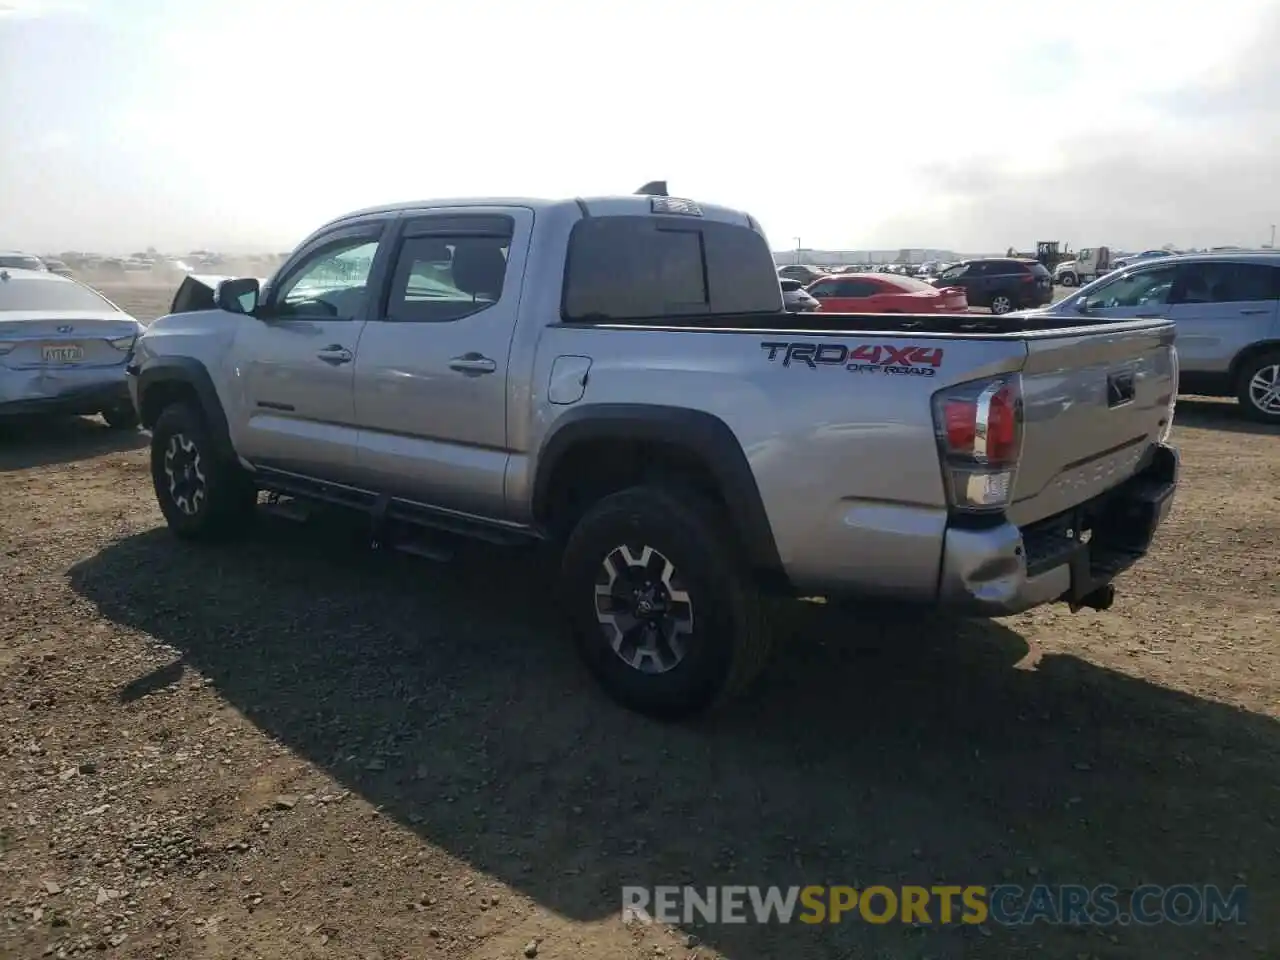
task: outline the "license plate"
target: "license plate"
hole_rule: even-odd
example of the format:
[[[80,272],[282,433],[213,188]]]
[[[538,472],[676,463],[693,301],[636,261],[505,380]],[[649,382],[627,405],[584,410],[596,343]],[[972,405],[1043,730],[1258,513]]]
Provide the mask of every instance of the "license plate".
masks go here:
[[[42,346],[41,351],[41,357],[44,362],[55,363],[74,363],[81,362],[84,358],[84,348],[80,345],[59,345],[57,346]]]

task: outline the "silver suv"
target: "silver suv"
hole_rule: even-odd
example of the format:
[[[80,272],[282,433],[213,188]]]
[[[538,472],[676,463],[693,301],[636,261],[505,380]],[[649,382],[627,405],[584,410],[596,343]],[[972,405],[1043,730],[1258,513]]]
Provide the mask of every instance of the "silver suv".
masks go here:
[[[1097,280],[1038,314],[1125,319],[1166,317],[1176,323],[1181,393],[1237,397],[1245,414],[1255,420],[1280,425],[1280,252],[1236,252],[1217,254],[1192,254],[1140,261]]]

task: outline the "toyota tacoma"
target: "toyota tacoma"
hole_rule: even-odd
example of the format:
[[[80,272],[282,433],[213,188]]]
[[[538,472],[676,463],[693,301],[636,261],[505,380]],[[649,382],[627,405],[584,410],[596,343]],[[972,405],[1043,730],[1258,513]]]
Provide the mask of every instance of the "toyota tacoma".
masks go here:
[[[888,598],[996,617],[1050,602],[1102,609],[1111,603],[1115,576],[1143,556],[1173,500],[1179,459],[1168,441],[1178,378],[1173,325],[1158,318],[1096,324],[1088,317],[1026,318],[786,313],[766,235],[749,214],[669,196],[659,183],[630,196],[558,200],[492,199],[407,203],[358,211],[326,224],[304,241],[266,285],[249,278],[219,282],[209,305],[160,318],[139,338],[129,369],[130,390],[142,423],[152,431],[151,468],[160,509],[175,535],[195,540],[230,536],[267,505],[301,516],[326,504],[365,513],[376,543],[443,558],[460,536],[513,545],[543,542],[556,550],[559,597],[585,661],[612,697],[641,712],[666,718],[692,714],[744,688],[762,670],[771,647],[766,606],[779,597]]]

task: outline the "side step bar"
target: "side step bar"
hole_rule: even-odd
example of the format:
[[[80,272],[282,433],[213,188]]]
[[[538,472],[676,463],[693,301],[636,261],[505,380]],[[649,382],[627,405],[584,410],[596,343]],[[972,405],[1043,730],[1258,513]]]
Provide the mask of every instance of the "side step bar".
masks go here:
[[[427,531],[504,546],[527,545],[544,538],[539,530],[489,520],[402,499],[380,496],[368,491],[270,469],[259,469],[254,477],[260,488],[277,496],[264,506],[267,513],[290,520],[305,521],[313,515],[312,504],[319,504],[351,510],[370,516],[370,544],[436,560],[449,560],[454,554],[449,547],[412,534],[410,530]]]

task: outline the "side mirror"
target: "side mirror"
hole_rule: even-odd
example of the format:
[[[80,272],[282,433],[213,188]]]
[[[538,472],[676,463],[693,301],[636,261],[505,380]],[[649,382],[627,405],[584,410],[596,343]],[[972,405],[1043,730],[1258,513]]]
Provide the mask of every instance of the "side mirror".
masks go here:
[[[1086,297],[1081,296],[1077,298],[1075,305],[1075,309],[1078,313],[1087,315],[1092,312]]]
[[[257,308],[261,290],[259,281],[254,278],[241,278],[219,282],[215,290],[214,299],[218,308],[228,312],[253,316]]]

